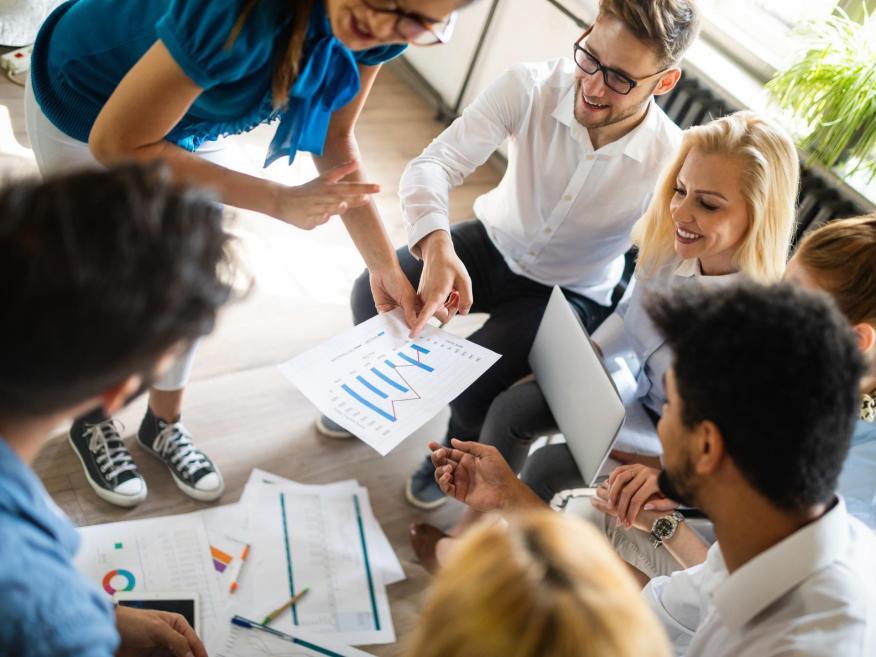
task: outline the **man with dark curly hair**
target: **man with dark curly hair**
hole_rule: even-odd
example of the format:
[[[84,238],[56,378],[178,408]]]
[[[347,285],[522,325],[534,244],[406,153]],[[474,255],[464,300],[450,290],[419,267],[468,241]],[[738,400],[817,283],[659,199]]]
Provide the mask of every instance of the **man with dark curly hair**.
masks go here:
[[[828,297],[785,284],[766,287],[747,282],[718,290],[686,288],[673,295],[652,297],[647,305],[649,315],[675,354],[666,378],[667,401],[657,427],[664,454],[659,488],[667,498],[698,508],[712,520],[718,541],[703,556],[703,543],[678,512],[640,511],[636,526],[650,532],[652,549],[669,551],[680,563],[700,563],[689,569],[651,580],[643,594],[663,621],[678,654],[688,657],[761,657],[787,655],[866,657],[876,654],[876,638],[871,627],[876,614],[876,537],[865,524],[850,515],[836,490],[860,404],[859,384],[865,367],[852,330]],[[511,511],[545,504],[518,478],[494,447],[472,442],[454,441],[451,449],[432,443],[437,482],[444,492],[479,510]],[[616,511],[601,487],[593,502],[608,514]]]
[[[76,173],[41,182],[19,182],[0,190],[0,323],[4,335],[0,352],[0,616],[0,655],[23,657],[103,657],[154,654],[206,657],[204,647],[184,618],[177,614],[119,607],[114,611],[106,595],[87,582],[72,564],[80,540],[72,524],[55,508],[31,466],[46,440],[58,426],[96,408],[113,412],[162,373],[182,348],[212,330],[218,308],[229,298],[229,266],[220,207],[205,194],[171,184],[165,168],[127,165],[105,171]],[[95,433],[97,477],[128,471],[130,457],[105,437]]]

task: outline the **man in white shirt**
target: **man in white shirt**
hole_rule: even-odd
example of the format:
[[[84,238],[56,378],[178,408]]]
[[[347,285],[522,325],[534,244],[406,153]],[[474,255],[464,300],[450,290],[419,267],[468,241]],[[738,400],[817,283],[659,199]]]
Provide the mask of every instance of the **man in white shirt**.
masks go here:
[[[860,657],[876,655],[876,538],[868,527],[848,513],[844,501],[833,494],[849,447],[860,398],[858,387],[864,367],[846,320],[825,299],[784,284],[764,291],[743,287],[720,296],[703,294],[652,302],[649,312],[675,353],[675,365],[667,375],[667,402],[658,429],[664,449],[664,469],[659,480],[662,493],[702,510],[713,521],[717,539],[703,564],[650,582],[643,593],[664,622],[679,655],[698,657],[794,655]],[[671,521],[660,520],[669,536],[662,537],[659,525],[652,528],[652,538],[669,551],[679,550]]]
[[[667,550],[679,563],[702,563],[689,569],[653,579],[642,592],[664,624],[678,655],[689,657],[773,657],[799,655],[811,657],[872,657],[876,650],[876,537],[864,523],[848,514],[844,500],[834,495],[860,404],[859,383],[865,367],[849,324],[826,297],[786,283],[766,288],[746,282],[719,290],[686,288],[671,296],[658,295],[647,303],[649,315],[676,356],[666,376],[667,401],[657,428],[664,450],[660,487],[665,496],[702,510],[713,522],[717,540],[702,561],[702,542],[678,514],[645,510],[638,514],[637,527],[647,519],[653,550]],[[437,481],[447,493],[481,511],[515,512],[544,504],[511,470],[493,446],[454,441],[452,450],[433,444]]]
[[[434,315],[446,322],[454,313],[487,312],[491,318],[469,338],[503,355],[500,361],[452,403],[449,435],[476,441],[487,409],[495,396],[529,373],[527,357],[552,286],[560,284],[587,328],[593,330],[608,313],[612,294],[622,274],[631,228],[646,206],[660,172],[680,142],[680,130],[653,101],[653,96],[668,93],[680,78],[679,59],[698,32],[698,13],[693,0],[603,0],[594,26],[574,44],[572,57],[512,67],[489,87],[407,169],[399,185],[402,208],[408,227],[409,249],[398,250],[403,271],[418,288],[423,305],[413,335]],[[509,145],[509,168],[498,186],[475,202],[475,220],[449,228],[448,194],[507,140]],[[407,501],[423,509],[435,508],[446,500],[434,482],[432,465],[427,459],[407,484]],[[352,297],[354,320],[357,324],[375,315],[367,271],[356,283]],[[340,429],[322,417],[317,426],[325,434],[342,437]]]

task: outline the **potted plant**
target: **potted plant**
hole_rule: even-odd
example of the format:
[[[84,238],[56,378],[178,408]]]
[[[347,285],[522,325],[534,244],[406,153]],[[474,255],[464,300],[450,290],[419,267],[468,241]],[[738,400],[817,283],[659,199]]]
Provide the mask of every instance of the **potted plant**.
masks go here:
[[[815,160],[830,168],[840,167],[844,175],[851,175],[859,171],[869,175],[869,180],[876,178],[876,22],[864,9],[860,22],[852,19],[839,7],[829,18],[804,24],[797,33],[806,46],[801,58],[788,68],[777,73],[766,85],[771,97],[791,119],[800,147],[809,154],[810,163]]]

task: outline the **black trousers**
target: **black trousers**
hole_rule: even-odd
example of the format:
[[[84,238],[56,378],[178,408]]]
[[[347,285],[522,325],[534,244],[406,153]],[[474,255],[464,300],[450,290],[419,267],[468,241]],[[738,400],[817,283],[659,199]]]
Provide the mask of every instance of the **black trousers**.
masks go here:
[[[463,440],[478,440],[487,411],[496,397],[530,372],[528,356],[552,288],[512,272],[488,236],[484,226],[478,219],[452,226],[451,235],[455,250],[471,277],[474,298],[472,312],[488,313],[489,317],[485,324],[468,339],[503,356],[471,386],[451,402],[451,417],[446,440],[453,437]],[[367,270],[355,282],[351,299],[354,322],[358,324],[376,315]],[[593,331],[609,313],[610,309],[576,293],[564,291],[569,302],[589,331]],[[397,253],[403,271],[414,287],[418,286],[424,263],[414,258],[404,246]]]

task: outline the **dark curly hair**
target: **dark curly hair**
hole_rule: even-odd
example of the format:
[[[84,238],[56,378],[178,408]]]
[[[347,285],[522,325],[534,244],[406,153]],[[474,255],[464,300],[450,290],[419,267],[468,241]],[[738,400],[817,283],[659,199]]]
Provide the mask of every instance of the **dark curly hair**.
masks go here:
[[[779,508],[792,510],[830,501],[835,491],[838,477],[847,454],[859,401],[859,383],[865,367],[849,324],[826,294],[809,292],[786,283],[765,287],[749,282],[718,289],[687,288],[672,295],[654,295],[646,301],[647,312],[674,352],[674,368],[684,425],[690,427],[709,419],[721,430],[727,453],[750,484]]]
[[[206,193],[172,183],[167,169],[159,165],[126,164],[106,170],[81,171],[40,181],[17,181],[0,190],[0,325],[4,334],[0,354],[0,413],[7,416],[33,416],[55,412],[82,401],[136,373],[151,376],[158,359],[175,346],[211,332],[218,308],[230,298],[231,262],[226,249],[228,238],[222,227],[222,207]]]

